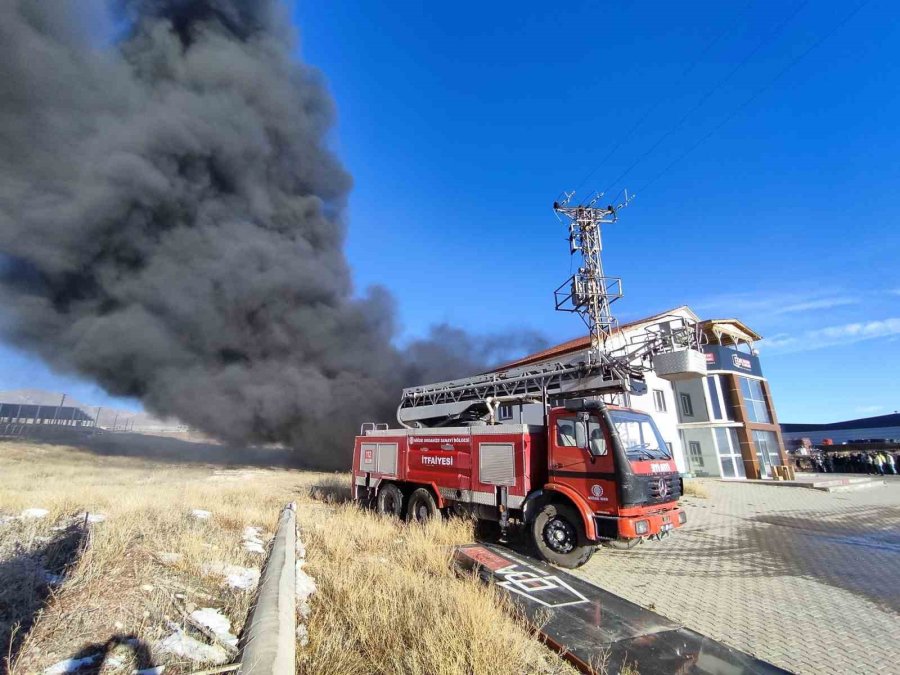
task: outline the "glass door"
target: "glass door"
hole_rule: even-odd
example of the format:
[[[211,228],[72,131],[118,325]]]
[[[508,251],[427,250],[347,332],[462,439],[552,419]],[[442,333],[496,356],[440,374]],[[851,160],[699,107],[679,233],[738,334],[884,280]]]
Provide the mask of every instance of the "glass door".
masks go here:
[[[756,445],[756,451],[760,472],[760,477],[766,479],[772,477],[772,468],[768,457],[768,453],[760,449],[759,442]]]
[[[715,435],[716,443],[721,469],[721,474],[723,478],[746,478],[742,456],[740,452],[740,445],[734,428],[726,427],[718,427],[714,429]]]
[[[773,473],[773,466],[780,464],[780,458],[776,433],[769,431],[753,430],[753,440],[756,447],[756,452],[760,467],[761,477],[766,478],[771,478]]]

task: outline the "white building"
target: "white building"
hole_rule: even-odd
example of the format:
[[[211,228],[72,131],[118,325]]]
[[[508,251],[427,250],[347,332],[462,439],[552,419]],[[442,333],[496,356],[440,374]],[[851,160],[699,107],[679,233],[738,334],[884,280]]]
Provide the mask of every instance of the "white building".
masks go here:
[[[699,324],[706,341],[703,350],[707,358],[707,377],[671,382],[648,372],[645,379],[647,394],[616,396],[611,402],[651,413],[681,472],[687,474],[728,478],[771,478],[774,466],[786,464],[786,457],[768,383],[764,377],[752,343],[762,338],[736,319],[702,321],[688,306],[680,307],[620,326],[608,341],[608,349],[615,350],[647,330],[680,317]],[[569,341],[504,365],[499,371],[514,367],[552,361],[590,347],[589,337]],[[498,410],[498,421],[509,420],[541,425],[544,413],[540,404],[501,406]]]

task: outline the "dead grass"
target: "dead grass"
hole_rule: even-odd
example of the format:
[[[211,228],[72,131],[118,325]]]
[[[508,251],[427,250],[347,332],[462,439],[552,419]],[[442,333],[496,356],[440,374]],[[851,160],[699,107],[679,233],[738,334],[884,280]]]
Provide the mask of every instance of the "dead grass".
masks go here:
[[[302,521],[313,524],[301,533],[308,547],[308,572],[317,579],[318,591],[309,625],[310,644],[299,652],[303,672],[326,673],[477,673],[570,672],[565,664],[539,644],[520,622],[515,621],[499,596],[474,577],[458,578],[450,567],[451,546],[472,541],[472,523],[455,519],[425,526],[405,525],[347,505],[334,507],[330,518],[317,518],[314,513],[301,513]]]
[[[706,499],[709,498],[709,493],[707,488],[701,479],[684,479],[684,495],[694,497]]]
[[[281,507],[288,501],[298,501],[298,520],[307,550],[306,571],[317,580],[308,620],[309,644],[298,647],[299,668],[314,673],[471,673],[572,672],[565,663],[541,645],[494,591],[474,579],[457,577],[449,567],[450,546],[472,540],[471,524],[461,520],[411,527],[343,503],[349,492],[348,476],[261,469],[217,469],[210,466],[158,464],[136,458],[95,456],[72,448],[0,442],[0,515],[15,515],[32,506],[50,510],[46,518],[0,525],[0,604],[9,607],[2,632],[33,612],[35,584],[11,590],[8,560],[30,560],[42,537],[54,538],[53,525],[83,511],[106,514],[107,520],[94,526],[91,549],[71,567],[63,583],[39,601],[43,606],[9,666],[12,673],[32,673],[73,655],[109,650],[123,657],[125,667],[166,663],[166,674],[196,671],[199,664],[151,651],[174,624],[185,624],[177,608],[217,607],[232,620],[232,633],[240,632],[252,595],[223,585],[221,577],[208,572],[210,563],[259,568],[264,557],[244,551],[240,539],[245,526],[263,527],[263,540],[270,538]],[[192,517],[192,508],[211,511],[208,521]],[[115,672],[108,663],[102,672]]]
[[[188,608],[207,606],[218,608],[232,620],[232,633],[240,630],[253,594],[222,585],[221,575],[207,573],[209,563],[258,568],[264,556],[245,552],[240,539],[245,526],[261,526],[265,532],[274,526],[280,507],[303,491],[300,476],[281,471],[241,470],[215,470],[209,467],[157,465],[136,458],[100,458],[72,448],[4,442],[0,447],[0,514],[16,515],[24,509],[38,507],[50,510],[45,518],[9,523],[0,529],[0,541],[37,541],[55,536],[54,525],[84,511],[104,514],[108,519],[93,526],[93,543],[87,554],[75,564],[61,586],[50,591],[44,609],[10,665],[12,672],[31,673],[87,650],[92,644],[99,650],[112,636],[123,636],[149,649],[172,630],[167,622],[184,623],[173,601],[177,592]],[[6,587],[7,623],[30,619],[34,586],[12,589],[1,575],[0,587]],[[197,664],[168,657],[166,673],[196,670]],[[209,521],[192,517],[193,508],[213,512]],[[178,559],[170,565],[160,562],[160,553],[174,553]],[[0,566],[0,575],[11,565]],[[19,551],[18,560],[28,559]]]

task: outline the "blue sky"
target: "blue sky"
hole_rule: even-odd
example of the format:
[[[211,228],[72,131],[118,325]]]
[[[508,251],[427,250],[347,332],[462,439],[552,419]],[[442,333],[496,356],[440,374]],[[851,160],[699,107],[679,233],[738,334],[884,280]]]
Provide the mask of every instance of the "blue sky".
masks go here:
[[[395,293],[405,339],[442,320],[485,334],[536,328],[555,341],[577,336],[584,329],[576,317],[553,312],[552,292],[570,273],[564,231],[550,208],[562,190],[630,190],[637,198],[604,233],[606,272],[623,277],[625,297],[614,306],[623,321],[687,303],[703,317],[739,317],[767,338],[758,344],[782,421],[830,421],[900,410],[900,206],[895,198],[900,174],[900,9],[890,2],[816,2],[788,2],[420,3],[300,3],[294,11],[304,59],[321,69],[337,102],[339,121],[331,141],[356,180],[350,204],[347,250],[358,288],[379,282]],[[51,374],[41,365],[7,350],[0,352],[0,389],[29,385],[68,390],[79,399],[108,403],[96,388]]]

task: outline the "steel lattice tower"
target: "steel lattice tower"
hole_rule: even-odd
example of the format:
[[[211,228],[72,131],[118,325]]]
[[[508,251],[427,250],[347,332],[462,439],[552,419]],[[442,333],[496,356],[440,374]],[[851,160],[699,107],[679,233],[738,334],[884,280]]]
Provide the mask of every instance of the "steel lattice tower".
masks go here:
[[[579,253],[581,260],[578,271],[555,291],[556,310],[578,313],[589,329],[592,353],[599,361],[603,360],[606,342],[618,324],[611,311],[611,304],[622,296],[621,278],[605,276],[602,261],[602,240],[601,225],[616,222],[618,210],[627,205],[629,200],[626,191],[625,201],[617,206],[609,205],[605,207],[596,206],[603,195],[598,193],[587,204],[569,205],[575,192],[567,193],[564,202],[554,202],[554,212],[568,219],[570,250],[572,255]]]

